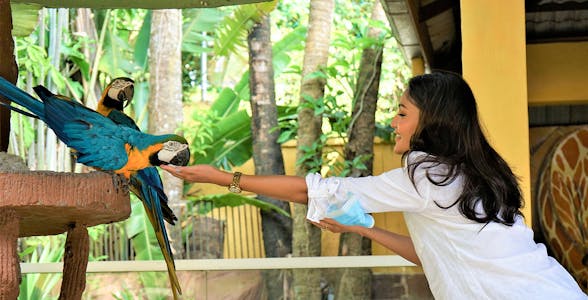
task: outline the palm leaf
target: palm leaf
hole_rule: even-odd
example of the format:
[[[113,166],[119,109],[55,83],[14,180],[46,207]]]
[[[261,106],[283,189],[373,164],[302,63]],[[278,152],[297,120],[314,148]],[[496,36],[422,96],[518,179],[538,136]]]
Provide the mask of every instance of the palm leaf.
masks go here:
[[[152,15],[152,11],[148,10],[145,16],[140,30],[136,40],[134,49],[133,53],[133,57],[135,61],[138,66],[145,70],[147,69],[148,57],[148,52],[150,44],[150,36]]]
[[[42,6],[37,4],[11,3],[11,8],[13,24],[12,35],[16,37],[24,37],[30,35],[36,27],[38,23],[39,14],[39,10],[42,9]]]
[[[202,9],[189,9],[183,10],[183,21],[182,51],[193,53],[203,53],[212,51],[207,47],[203,47],[202,44],[204,41],[208,42],[213,41],[213,38],[205,34],[208,32],[214,32],[221,21],[227,13],[227,11],[216,8],[206,8]]]
[[[277,4],[277,0],[273,1],[253,4],[242,5],[233,11],[233,14],[224,18],[221,24],[218,26],[216,34],[217,38],[215,41],[215,51],[217,55],[223,56],[227,56],[231,53],[237,53],[246,48],[246,36],[248,32],[256,22],[258,22],[262,17],[267,15],[274,10]]]
[[[135,258],[138,260],[156,260],[163,259],[153,228],[144,210],[142,202],[134,198],[131,204],[132,210],[131,215],[124,225],[128,236],[132,239],[132,244],[135,251]]]
[[[229,169],[233,166],[240,166],[252,157],[252,146],[250,123],[252,118],[243,110],[239,111],[240,101],[249,101],[249,74],[247,70],[233,89],[227,88],[223,89],[212,105],[210,111],[220,120],[213,129],[210,140],[213,141],[205,151],[205,155],[194,153],[195,164],[211,164]],[[287,35],[273,47],[275,77],[279,76],[290,63],[288,52],[302,49],[306,31],[305,26],[296,29]],[[293,114],[291,109],[279,109],[280,118],[291,119]],[[295,136],[291,134],[284,140],[291,139]]]

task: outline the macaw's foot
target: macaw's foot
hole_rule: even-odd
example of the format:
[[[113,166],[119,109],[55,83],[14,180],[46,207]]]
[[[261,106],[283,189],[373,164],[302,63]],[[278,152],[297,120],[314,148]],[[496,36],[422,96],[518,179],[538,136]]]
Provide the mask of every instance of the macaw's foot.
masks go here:
[[[105,173],[111,174],[112,178],[113,186],[118,194],[120,192],[125,193],[129,193],[129,181],[124,175],[115,173],[116,172],[110,171],[106,171]]]

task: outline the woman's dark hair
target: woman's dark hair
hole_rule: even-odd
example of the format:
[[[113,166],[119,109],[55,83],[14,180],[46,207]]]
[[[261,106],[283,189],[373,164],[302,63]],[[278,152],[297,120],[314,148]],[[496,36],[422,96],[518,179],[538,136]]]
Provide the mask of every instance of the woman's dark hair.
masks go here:
[[[441,186],[450,184],[459,175],[463,175],[463,190],[459,198],[450,206],[438,206],[445,209],[458,205],[460,212],[467,218],[480,223],[497,222],[512,226],[517,215],[521,215],[522,198],[517,179],[508,165],[488,142],[479,124],[476,104],[473,92],[460,75],[446,72],[435,72],[412,78],[408,84],[408,95],[411,100],[420,110],[419,124],[410,142],[410,150],[403,155],[408,156],[412,151],[421,151],[428,154],[409,163],[408,168],[410,177],[414,185],[414,174],[417,167],[423,163],[427,166],[427,177],[432,183]],[[431,166],[447,165],[447,174],[430,174]]]

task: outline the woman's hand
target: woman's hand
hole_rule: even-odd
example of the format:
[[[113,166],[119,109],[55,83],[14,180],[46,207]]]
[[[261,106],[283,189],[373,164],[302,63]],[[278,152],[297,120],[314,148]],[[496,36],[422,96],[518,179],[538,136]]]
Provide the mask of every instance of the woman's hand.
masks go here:
[[[333,219],[327,218],[326,218],[317,223],[313,222],[311,222],[311,223],[320,228],[324,230],[327,230],[336,233],[352,232],[360,234],[367,228],[360,226],[350,226],[344,225],[338,222]]]
[[[195,182],[204,183],[209,182],[216,183],[215,181],[224,173],[226,178],[226,185],[230,184],[231,176],[227,173],[219,170],[212,166],[208,165],[200,165],[186,166],[162,165],[159,167],[168,172],[174,176],[189,182]],[[219,184],[225,184],[223,183],[219,182]]]

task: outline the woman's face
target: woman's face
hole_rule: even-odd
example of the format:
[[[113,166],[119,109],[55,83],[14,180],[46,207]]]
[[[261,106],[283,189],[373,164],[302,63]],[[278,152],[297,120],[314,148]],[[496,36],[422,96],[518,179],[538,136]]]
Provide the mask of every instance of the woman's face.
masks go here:
[[[414,105],[407,92],[404,92],[400,100],[398,114],[391,120],[391,125],[395,132],[395,145],[393,151],[398,154],[402,154],[410,149],[410,141],[418,126],[420,110]]]

